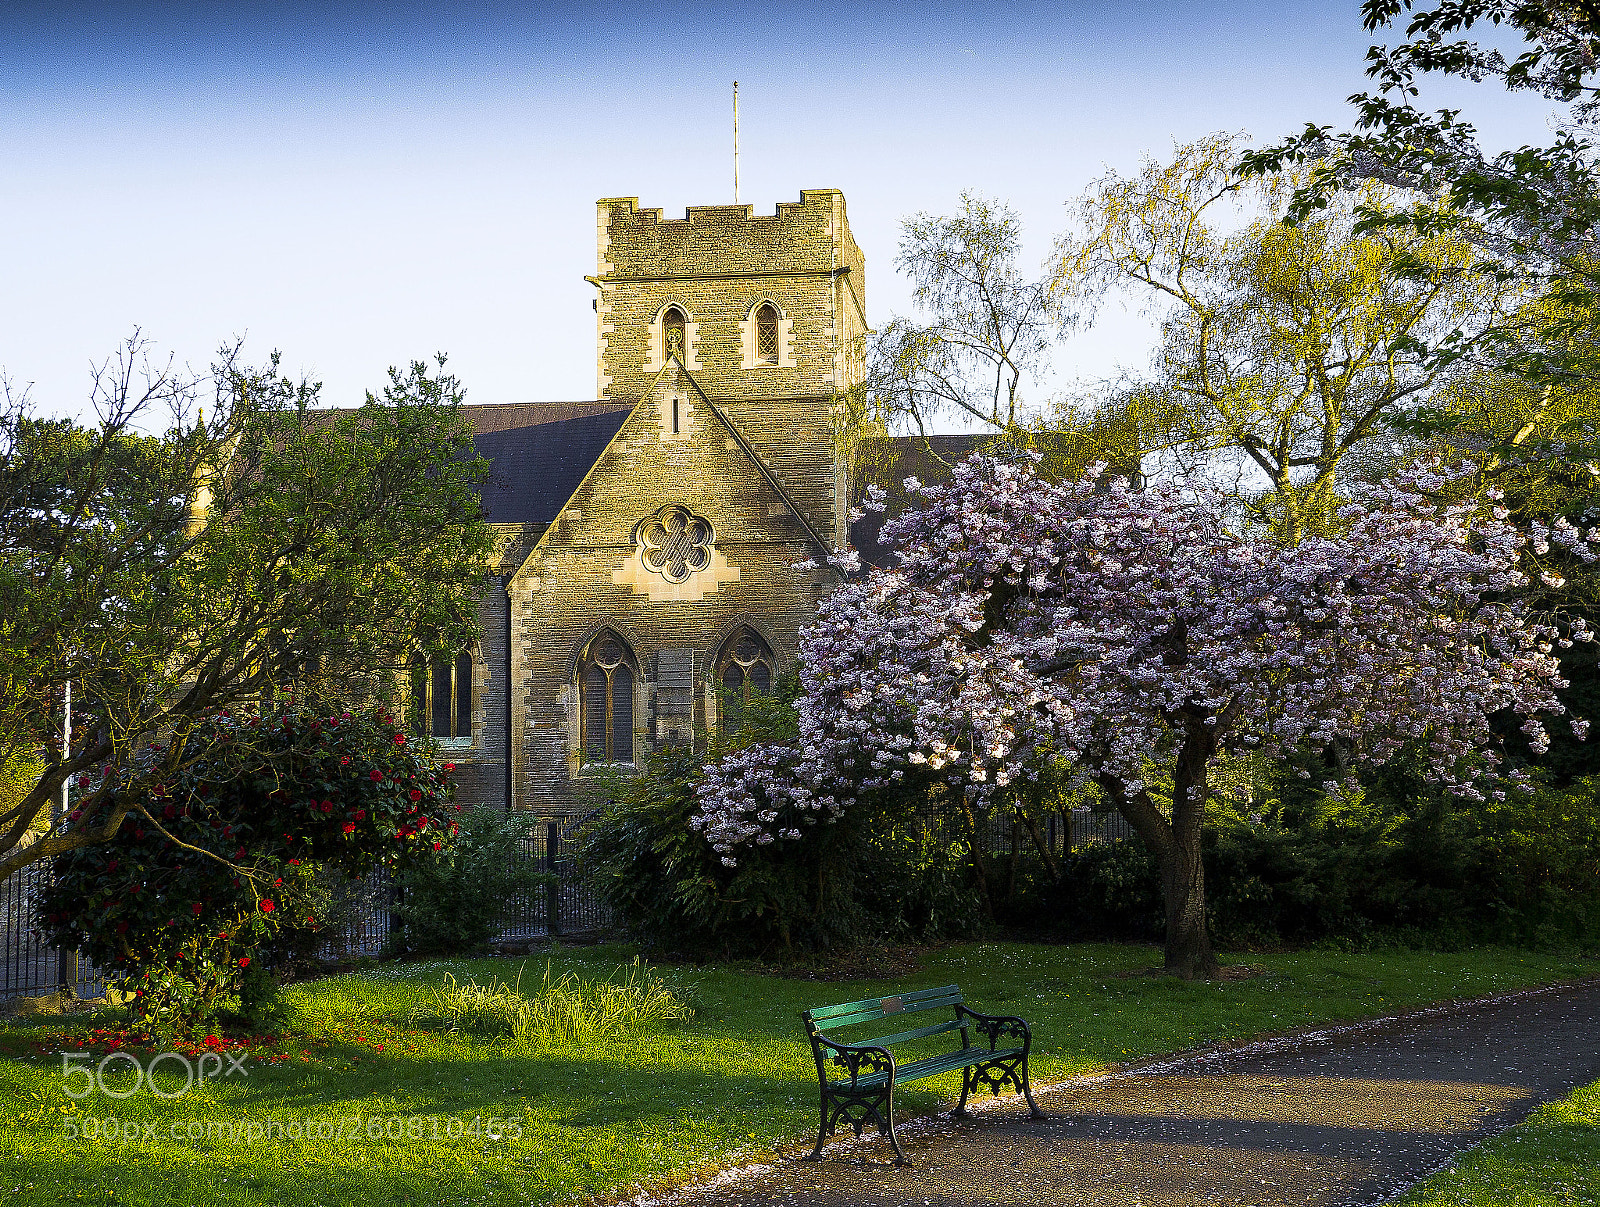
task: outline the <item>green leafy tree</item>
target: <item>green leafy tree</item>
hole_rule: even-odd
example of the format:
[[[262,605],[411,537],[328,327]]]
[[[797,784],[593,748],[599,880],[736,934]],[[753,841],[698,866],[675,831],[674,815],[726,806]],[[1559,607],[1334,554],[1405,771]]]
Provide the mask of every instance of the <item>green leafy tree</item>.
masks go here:
[[[103,968],[121,973],[143,1027],[155,1033],[186,1029],[210,1014],[222,996],[237,992],[248,970],[318,921],[306,903],[318,899],[314,872],[325,864],[357,877],[380,863],[401,866],[448,857],[457,829],[449,775],[454,766],[408,740],[381,709],[355,715],[296,706],[279,711],[218,714],[190,731],[189,742],[203,753],[152,785],[149,774],[167,763],[161,744],[148,747],[130,767],[111,769],[70,818],[93,826],[103,813],[129,816],[107,841],[63,850],[52,859],[53,883],[37,904],[38,922],[57,946],[82,951]]]
[[[1356,110],[1352,130],[1336,133],[1331,126],[1308,124],[1300,134],[1244,156],[1244,171],[1271,174],[1297,165],[1307,171],[1286,215],[1290,222],[1304,221],[1334,205],[1352,188],[1373,181],[1408,191],[1416,204],[1397,207],[1358,206],[1358,229],[1453,234],[1469,242],[1482,257],[1482,267],[1554,303],[1525,322],[1481,333],[1446,333],[1427,347],[1441,361],[1463,358],[1498,367],[1537,385],[1561,386],[1600,377],[1592,333],[1600,271],[1600,166],[1596,161],[1595,118],[1600,112],[1600,8],[1550,0],[1448,0],[1430,4],[1404,0],[1363,0],[1363,27],[1386,40],[1369,47],[1367,73],[1376,87],[1350,98]],[[1423,107],[1423,91],[1429,80],[1453,78],[1543,97],[1554,108],[1554,136],[1544,144],[1489,151],[1461,109]],[[1472,34],[1491,26],[1495,41],[1513,48],[1481,45]]]
[[[1078,230],[1058,243],[1052,286],[1063,309],[1088,322],[1106,296],[1133,294],[1161,317],[1161,334],[1151,370],[1096,401],[1088,419],[1136,433],[1147,449],[1164,449],[1183,471],[1226,483],[1256,522],[1270,524],[1291,540],[1324,524],[1338,501],[1341,478],[1394,445],[1390,422],[1426,404],[1450,379],[1448,368],[1428,355],[1428,345],[1455,332],[1481,333],[1501,321],[1515,291],[1476,270],[1472,247],[1454,232],[1422,233],[1407,229],[1357,230],[1357,205],[1333,206],[1291,227],[1280,220],[1293,198],[1293,178],[1252,179],[1239,173],[1240,139],[1217,135],[1178,148],[1170,163],[1147,160],[1135,178],[1110,174],[1091,186],[1077,205]],[[1378,211],[1392,203],[1380,190],[1369,186],[1358,203]]]
[[[195,738],[224,707],[294,689],[307,699],[388,698],[417,633],[452,652],[477,633],[474,602],[491,542],[475,489],[484,470],[459,407],[462,388],[442,367],[415,362],[357,410],[318,410],[319,386],[283,377],[275,355],[264,368],[249,369],[230,348],[205,377],[185,376],[152,361],[137,335],[95,375],[96,425],[37,417],[25,397],[10,393],[0,420],[0,764],[21,752],[43,752],[41,775],[32,789],[0,811],[0,877],[34,860],[111,840],[132,814],[146,829],[163,824],[134,786],[172,782],[208,748]],[[79,816],[64,828],[22,848],[16,842],[49,808],[64,781],[87,773]],[[71,750],[61,754],[64,687],[72,683]],[[163,413],[167,427],[160,435],[139,434]],[[111,784],[121,785],[112,808],[98,808]],[[197,413],[203,390],[210,392],[210,414]],[[159,738],[160,759],[139,754]]]

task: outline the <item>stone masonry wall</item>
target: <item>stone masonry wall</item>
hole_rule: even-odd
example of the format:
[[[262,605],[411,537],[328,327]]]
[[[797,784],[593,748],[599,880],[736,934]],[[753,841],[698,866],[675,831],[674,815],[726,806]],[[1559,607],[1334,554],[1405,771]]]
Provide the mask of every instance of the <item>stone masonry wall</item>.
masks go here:
[[[708,719],[708,669],[726,637],[744,623],[762,633],[774,650],[780,674],[796,667],[798,628],[813,616],[817,600],[838,581],[831,570],[797,571],[792,566],[819,552],[788,506],[679,370],[673,370],[641,403],[511,583],[515,677],[511,732],[514,736],[514,804],[519,810],[570,807],[592,794],[596,778],[579,767],[574,669],[579,650],[602,628],[610,627],[629,644],[642,674],[635,693],[635,750],[640,761],[650,746],[655,655],[663,650],[694,650],[697,682],[694,724],[701,731]],[[712,524],[716,557],[710,569],[674,589],[641,568],[634,536],[636,525],[668,504],[680,504]],[[671,431],[672,398],[678,398],[679,431]]]
[[[635,198],[602,199],[598,204],[597,388],[603,397],[631,400],[640,396],[663,365],[662,311],[674,304],[688,319],[686,361],[700,387],[723,406],[814,527],[823,534],[840,533],[842,465],[833,448],[829,404],[835,392],[851,384],[856,349],[866,333],[864,259],[849,232],[843,195],[835,190],[805,190],[800,201],[779,203],[773,215],[757,215],[749,205],[690,207],[683,219],[663,219],[659,209],[639,209]],[[781,349],[778,365],[752,364],[753,314],[764,301],[776,306],[780,316]]]

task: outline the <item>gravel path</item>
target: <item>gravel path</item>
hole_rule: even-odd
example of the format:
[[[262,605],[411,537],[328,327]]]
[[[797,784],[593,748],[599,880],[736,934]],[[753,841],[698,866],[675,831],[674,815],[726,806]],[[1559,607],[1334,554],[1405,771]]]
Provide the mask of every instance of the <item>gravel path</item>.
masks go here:
[[[1050,1120],[1030,1122],[1019,1097],[1007,1096],[970,1122],[915,1123],[901,1134],[912,1166],[900,1169],[874,1132],[828,1145],[820,1163],[794,1161],[737,1175],[678,1198],[704,1207],[846,1207],[967,1207],[1049,1203],[1073,1207],[1221,1207],[1330,1207],[1380,1203],[1448,1161],[1453,1154],[1519,1121],[1538,1105],[1600,1077],[1600,981],[1592,981],[1185,1060],[1035,1092]]]

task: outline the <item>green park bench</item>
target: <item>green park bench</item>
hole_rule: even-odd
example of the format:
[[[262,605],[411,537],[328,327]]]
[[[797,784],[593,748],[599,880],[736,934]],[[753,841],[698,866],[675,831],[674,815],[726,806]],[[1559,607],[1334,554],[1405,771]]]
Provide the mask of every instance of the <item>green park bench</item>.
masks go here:
[[[987,1084],[996,1097],[1007,1083],[1025,1095],[1033,1119],[1047,1118],[1032,1099],[1027,1067],[1032,1033],[1021,1017],[983,1015],[967,1007],[958,986],[948,986],[810,1009],[800,1012],[812,1045],[820,1086],[820,1126],[816,1148],[804,1159],[819,1160],[823,1144],[842,1118],[859,1138],[867,1121],[875,1122],[880,1134],[887,1133],[900,1165],[907,1163],[893,1128],[893,1086],[959,1069],[964,1073],[960,1100],[951,1115],[965,1119],[967,1094]],[[930,1010],[953,1010],[950,1020],[857,1042],[829,1039],[825,1033],[871,1021]],[[890,1046],[957,1030],[961,1032],[961,1048],[900,1064]],[[988,1038],[988,1048],[972,1047],[970,1029]],[[1021,1040],[1021,1047],[997,1047],[1001,1036]],[[843,1069],[849,1080],[830,1080],[830,1065]]]

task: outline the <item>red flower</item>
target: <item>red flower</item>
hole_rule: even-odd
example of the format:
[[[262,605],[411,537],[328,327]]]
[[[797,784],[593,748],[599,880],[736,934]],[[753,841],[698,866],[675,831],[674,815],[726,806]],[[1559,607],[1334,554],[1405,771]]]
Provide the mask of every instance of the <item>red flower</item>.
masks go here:
[[[332,811],[334,807],[331,800],[325,800],[321,802],[320,809],[323,813],[328,813]]]
[[[301,861],[297,859],[290,859],[287,863],[291,866],[299,866]]]
[[[274,903],[269,899],[263,899],[260,903],[260,908],[262,912],[269,913],[273,911],[275,907]]]
[[[375,782],[380,782],[383,777],[382,772],[374,768],[369,774],[371,780]]]
[[[128,923],[125,921],[119,921],[116,925],[115,929],[118,934],[125,933],[128,928]]]
[[[343,826],[343,833],[350,834],[348,833],[353,833],[356,828],[354,822],[346,822]]]
[[[436,840],[433,844],[433,850],[437,852],[442,849],[442,842]]]
[[[404,746],[406,739],[403,733],[396,733],[393,737],[394,744],[398,746]]]
[[[234,858],[236,859],[241,859],[245,856],[246,852],[245,847],[240,846],[236,852]]]
[[[351,760],[347,757],[342,756],[340,760],[340,765],[348,765]]]
[[[250,963],[250,957],[244,956],[239,958],[238,965],[241,968],[246,968]]]
[[[420,801],[422,797],[421,791],[417,789],[412,789],[409,793],[410,800],[414,802]]]
[[[357,810],[354,814],[355,821],[361,821],[365,819],[366,814],[366,810]]]
[[[443,765],[443,770],[446,772],[453,772],[456,768],[455,763],[448,762]]]
[[[107,867],[107,872],[112,872],[116,870],[119,865],[119,861],[117,859],[113,858],[109,863]]]
[[[203,905],[199,901],[192,904],[192,910],[195,915],[199,915],[203,910]]]

